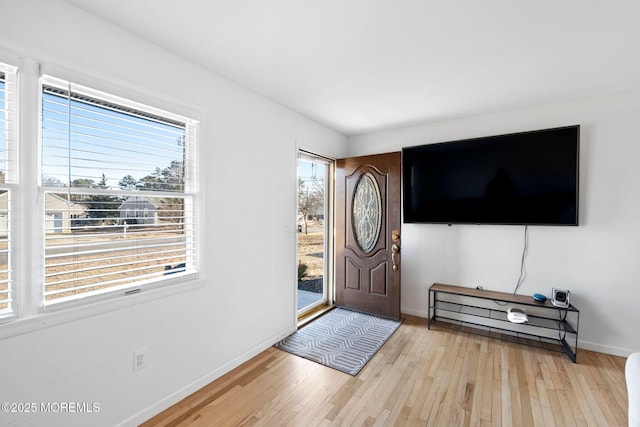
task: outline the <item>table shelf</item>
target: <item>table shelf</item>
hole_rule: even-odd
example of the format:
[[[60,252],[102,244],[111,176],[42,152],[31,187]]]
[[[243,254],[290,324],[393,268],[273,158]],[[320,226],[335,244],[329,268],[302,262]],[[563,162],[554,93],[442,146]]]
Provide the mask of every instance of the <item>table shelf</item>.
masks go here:
[[[476,334],[564,352],[575,364],[577,360],[577,347],[579,316],[579,310],[572,305],[565,307],[556,307],[548,301],[539,302],[527,296],[435,283],[429,289],[429,301],[428,328],[435,326],[464,331]],[[528,321],[524,323],[512,323],[507,318],[507,310],[511,307],[520,308],[527,313]]]

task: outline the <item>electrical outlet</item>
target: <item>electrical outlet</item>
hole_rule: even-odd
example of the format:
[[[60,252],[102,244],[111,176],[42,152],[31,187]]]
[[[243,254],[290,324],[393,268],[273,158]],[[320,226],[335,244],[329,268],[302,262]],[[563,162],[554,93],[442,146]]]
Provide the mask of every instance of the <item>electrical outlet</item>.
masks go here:
[[[146,348],[140,348],[142,349],[135,350],[133,354],[133,370],[134,372],[146,367]]]

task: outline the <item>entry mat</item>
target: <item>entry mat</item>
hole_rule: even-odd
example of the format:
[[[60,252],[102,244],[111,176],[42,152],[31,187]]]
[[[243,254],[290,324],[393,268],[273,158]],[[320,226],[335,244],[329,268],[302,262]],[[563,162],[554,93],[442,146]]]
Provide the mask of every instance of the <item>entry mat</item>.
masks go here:
[[[400,326],[401,321],[386,319],[341,308],[336,308],[314,320],[283,340],[275,344],[277,348],[354,376],[362,369],[396,330]]]

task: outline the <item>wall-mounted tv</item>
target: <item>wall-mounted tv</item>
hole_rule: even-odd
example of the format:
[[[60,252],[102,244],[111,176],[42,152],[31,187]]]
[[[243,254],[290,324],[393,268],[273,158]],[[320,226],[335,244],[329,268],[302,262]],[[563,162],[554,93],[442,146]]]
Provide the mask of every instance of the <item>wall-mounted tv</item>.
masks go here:
[[[403,218],[405,223],[556,225],[578,225],[579,167],[579,153],[580,125],[565,127],[409,147],[402,148],[403,188]]]

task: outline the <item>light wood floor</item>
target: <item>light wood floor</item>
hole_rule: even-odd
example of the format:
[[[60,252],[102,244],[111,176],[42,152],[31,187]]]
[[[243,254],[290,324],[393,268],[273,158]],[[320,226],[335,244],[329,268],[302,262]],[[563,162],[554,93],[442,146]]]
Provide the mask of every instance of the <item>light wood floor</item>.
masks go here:
[[[427,329],[425,319],[405,315],[405,322],[361,372],[354,377],[273,348],[269,349],[147,422],[144,426],[373,426],[627,426],[627,397],[624,369],[625,358],[582,350],[578,350],[578,364],[573,364],[565,354],[458,332]]]

